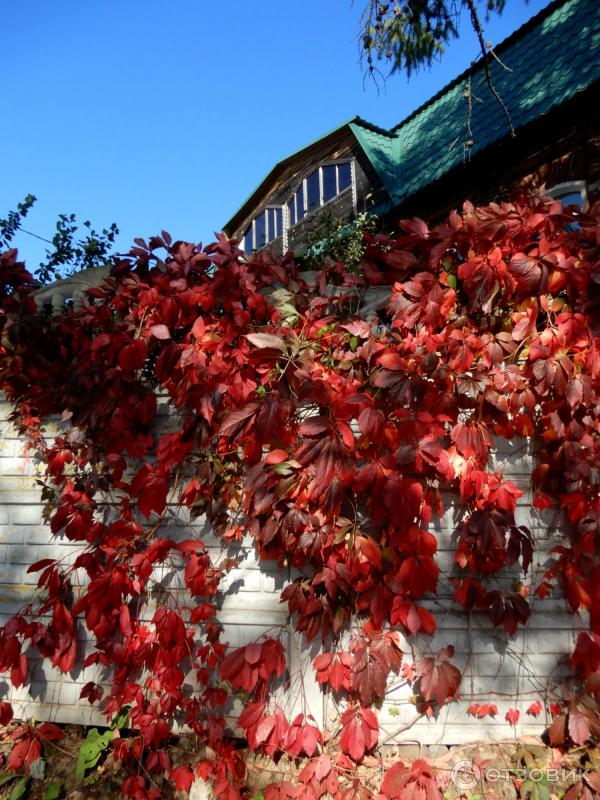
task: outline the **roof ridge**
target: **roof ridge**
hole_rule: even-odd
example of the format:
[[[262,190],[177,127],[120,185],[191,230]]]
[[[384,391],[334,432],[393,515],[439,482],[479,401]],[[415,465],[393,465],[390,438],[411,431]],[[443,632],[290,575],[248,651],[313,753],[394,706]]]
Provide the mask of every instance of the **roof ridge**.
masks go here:
[[[350,124],[357,124],[373,132],[390,137],[390,138],[394,138],[393,129],[386,129],[372,123],[359,116],[355,116],[350,122]]]
[[[481,56],[467,68],[397,124],[388,130],[391,135],[395,135],[398,130],[417,116],[439,99],[466,79],[469,75],[483,66],[485,56]],[[534,28],[557,9],[573,0],[553,0],[550,3],[529,19],[492,49],[496,52],[505,49],[523,37],[525,33]]]

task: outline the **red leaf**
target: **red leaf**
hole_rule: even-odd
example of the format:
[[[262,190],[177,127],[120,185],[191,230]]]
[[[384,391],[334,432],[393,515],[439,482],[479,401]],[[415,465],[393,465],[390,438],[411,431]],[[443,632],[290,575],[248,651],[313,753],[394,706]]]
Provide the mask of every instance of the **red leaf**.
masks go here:
[[[13,770],[18,771],[25,767],[34,760],[36,760],[35,752],[41,753],[41,749],[39,743],[30,737],[28,737],[16,743],[11,751],[7,761],[9,768]],[[30,751],[34,749],[33,758]]]
[[[144,366],[147,356],[147,345],[145,341],[141,339],[137,339],[127,345],[119,352],[118,363],[122,370],[127,371],[132,371],[140,369]]]
[[[398,353],[393,351],[388,351],[378,356],[377,362],[387,370],[396,371],[400,371],[404,370],[406,365],[404,360],[400,357]]]
[[[17,688],[24,685],[27,674],[28,660],[26,654],[21,654],[11,669],[10,674],[11,681],[14,687]]]
[[[163,324],[157,324],[150,327],[150,333],[156,338],[162,340],[166,340],[171,338],[171,334],[167,326]]]
[[[349,669],[352,662],[352,656],[348,653],[337,652],[339,653],[324,653],[317,656],[313,661],[313,665],[317,673],[317,680],[320,684],[329,683],[334,691],[338,691],[343,687],[349,689]]]
[[[188,793],[194,780],[194,773],[189,765],[185,764],[174,768],[169,772],[169,777],[174,783],[176,791]]]
[[[124,636],[131,636],[132,632],[130,612],[128,607],[125,603],[121,607],[119,617],[119,623],[120,629]]]
[[[263,349],[266,348],[277,349],[286,352],[287,350],[287,346],[283,339],[278,336],[266,333],[254,333],[244,335],[255,347]]]
[[[470,706],[467,711],[467,715],[468,714],[479,719],[483,718],[486,716],[493,716],[498,713],[498,707],[494,704],[482,704],[482,705],[475,703]]]
[[[373,444],[380,444],[385,427],[385,419],[381,411],[369,407],[362,410],[358,418],[358,424],[361,434],[367,438]]]
[[[13,717],[13,712],[12,705],[8,702],[0,702],[0,725],[5,726],[9,724]]]
[[[256,413],[259,407],[257,403],[248,403],[242,408],[230,413],[223,422],[217,434],[223,436],[232,437],[240,432],[248,422]]]
[[[43,559],[36,562],[28,567],[27,572],[28,573],[36,572],[56,563],[56,559]]]
[[[303,421],[299,427],[299,434],[305,437],[314,437],[319,436],[331,429],[331,422],[329,418],[322,416],[313,416]]]
[[[516,709],[512,708],[507,711],[505,717],[506,721],[512,726],[516,726],[520,716],[520,712]]]
[[[290,457],[286,450],[279,449],[275,449],[270,451],[267,455],[265,459],[265,463],[269,465],[283,463],[281,462],[287,461]]]
[[[401,624],[409,634],[413,635],[421,631],[426,634],[433,635],[437,629],[437,625],[433,616],[428,610],[421,606],[416,605],[410,600],[405,600],[399,596],[394,598],[390,616],[390,620],[393,625]]]
[[[350,687],[352,691],[358,694],[361,704],[366,707],[377,701],[382,699],[385,693],[387,677],[390,669],[378,651],[373,651],[366,643],[355,652],[350,674]]]
[[[254,738],[257,746],[267,741],[275,726],[275,718],[271,716],[263,718],[256,728],[255,736]]]
[[[448,649],[439,652],[436,657],[424,657],[417,662],[416,669],[419,680],[419,688],[424,700],[428,703],[435,701],[442,706],[447,700],[454,697],[461,682],[461,673],[456,667],[448,662],[446,653],[452,656],[453,648],[448,653]]]
[[[342,751],[348,755],[356,762],[361,762],[367,752],[376,746],[378,738],[379,728],[376,717],[370,709],[350,708],[341,716],[342,730],[339,741]]]
[[[380,790],[382,795],[390,800],[442,800],[442,794],[438,786],[433,770],[429,764],[421,759],[417,759],[409,768],[401,762],[392,765],[385,774]]]
[[[104,691],[102,687],[94,682],[88,682],[82,687],[80,694],[80,699],[88,699],[89,703],[92,704],[103,697]]]
[[[356,537],[356,543],[364,557],[378,569],[381,569],[382,565],[382,555],[379,545],[370,537],[360,535]]]
[[[566,728],[567,718],[565,714],[561,714],[556,716],[548,731],[548,735],[550,744],[552,747],[563,745],[566,740]]]
[[[591,734],[590,725],[588,719],[584,713],[576,710],[571,710],[568,715],[568,732],[570,737],[574,744],[578,745],[582,745],[587,741]]]
[[[531,716],[538,717],[542,710],[542,703],[538,700],[532,703],[527,710],[526,713]]]
[[[53,723],[43,723],[35,729],[36,734],[49,741],[56,741],[64,738],[65,734],[62,728]]]
[[[138,497],[138,505],[143,514],[148,518],[153,510],[158,514],[162,514],[166,506],[167,495],[169,487],[166,478],[161,474],[148,465],[144,465],[135,476],[131,483],[131,494]]]
[[[263,716],[266,704],[262,701],[257,703],[250,703],[246,705],[238,720],[240,727],[248,729],[257,725]]]

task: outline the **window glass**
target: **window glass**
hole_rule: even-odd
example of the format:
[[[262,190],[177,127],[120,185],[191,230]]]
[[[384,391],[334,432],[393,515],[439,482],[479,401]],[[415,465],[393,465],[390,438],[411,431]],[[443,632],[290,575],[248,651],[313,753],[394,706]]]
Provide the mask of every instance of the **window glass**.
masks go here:
[[[277,236],[276,222],[275,215],[275,208],[268,208],[266,214],[267,212],[267,225],[268,223],[267,241],[270,242],[274,240]]]
[[[275,217],[277,229],[277,236],[281,236],[283,232],[283,207],[279,207],[274,209],[275,213]]]
[[[583,211],[583,198],[581,192],[577,191],[573,191],[562,194],[557,195],[557,199],[561,201],[564,206],[577,205]]]
[[[318,170],[307,178],[306,186],[307,188],[307,210],[312,211],[320,206],[319,170]]]
[[[327,165],[323,167],[323,200],[326,202],[331,199],[337,194],[336,175],[336,165]]]
[[[349,163],[338,164],[338,170],[339,192],[343,192],[346,188],[350,187],[352,182],[351,177],[351,164]]]
[[[303,188],[302,184],[296,192],[296,221],[299,222],[304,216],[304,209]]]
[[[248,229],[244,232],[243,245],[242,249],[243,249],[245,253],[252,253],[253,249],[252,242],[252,225],[250,225]]]
[[[255,249],[258,249],[265,245],[266,241],[265,216],[264,212],[258,216],[255,221]]]
[[[295,205],[295,199],[293,196],[288,205],[289,213],[289,224],[293,226],[296,222]]]

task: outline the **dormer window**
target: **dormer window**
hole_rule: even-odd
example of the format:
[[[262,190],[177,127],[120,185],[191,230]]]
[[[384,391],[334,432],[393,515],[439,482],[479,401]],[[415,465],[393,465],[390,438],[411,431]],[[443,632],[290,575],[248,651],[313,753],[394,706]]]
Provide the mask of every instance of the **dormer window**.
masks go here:
[[[250,224],[244,233],[242,244],[242,248],[245,253],[250,253],[263,247],[283,235],[283,210],[282,206],[270,206],[262,210]]]
[[[572,181],[558,184],[548,190],[548,194],[552,197],[561,201],[564,206],[577,205],[583,211],[587,203],[587,194],[585,181]]]
[[[320,178],[320,170],[317,170],[306,178],[306,209],[308,213],[320,207],[321,203]]]
[[[289,223],[292,226],[300,222],[306,214],[313,212],[346,190],[352,188],[353,178],[352,162],[338,162],[340,163],[325,164],[319,167],[302,180],[300,185],[287,204]]]
[[[309,214],[314,212],[346,191],[352,191],[352,204],[354,208],[354,170],[352,161],[329,162],[314,168],[297,183],[292,185],[295,190],[284,205],[268,205],[255,215],[246,228],[242,236],[241,247],[245,253],[250,254],[268,245],[281,237],[282,251],[288,248],[288,229],[298,224]],[[280,198],[272,194],[270,202]]]

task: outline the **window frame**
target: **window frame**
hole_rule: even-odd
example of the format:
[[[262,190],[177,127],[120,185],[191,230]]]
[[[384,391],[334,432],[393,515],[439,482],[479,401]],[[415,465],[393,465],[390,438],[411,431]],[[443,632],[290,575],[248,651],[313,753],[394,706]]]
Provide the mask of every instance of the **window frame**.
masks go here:
[[[586,181],[584,180],[573,180],[559,183],[554,185],[547,190],[547,194],[555,199],[560,199],[560,195],[565,195],[571,193],[579,193],[583,202],[582,212],[588,208],[588,199]]]
[[[309,216],[315,214],[335,200],[344,192],[351,190],[352,194],[352,202],[354,214],[356,214],[356,182],[355,159],[350,158],[346,159],[330,160],[321,163],[315,168],[310,169],[295,186],[293,191],[284,202],[288,224],[286,231],[297,226]],[[319,177],[319,207],[307,211],[307,180],[316,173]],[[324,174],[322,169],[327,166],[336,166],[336,194],[328,200],[324,200]],[[340,191],[339,186],[339,172],[337,167],[343,164],[350,164],[350,185]],[[302,219],[298,220],[296,197],[298,191],[302,186],[304,212]],[[289,207],[294,202],[295,222],[291,223]]]
[[[251,219],[246,227],[250,234],[242,233],[243,252],[249,255],[271,244],[278,239],[282,239],[284,251],[288,249],[289,231],[303,222],[306,218],[315,214],[338,198],[343,193],[351,190],[353,214],[357,213],[356,171],[354,158],[344,158],[324,161],[306,171],[301,180],[295,183],[293,189],[280,204],[272,203],[263,206]],[[307,210],[308,199],[307,194],[307,180],[315,174],[318,174],[319,196],[319,205],[311,210]],[[335,182],[336,194],[327,200],[324,199],[324,168],[330,166],[336,166]],[[268,209],[281,210],[281,232],[276,222],[277,235],[270,240],[269,221]],[[260,215],[264,215],[265,225],[265,244],[258,248],[256,246],[256,223]],[[340,191],[340,173],[338,167],[347,164],[350,168],[350,184]],[[302,218],[298,220],[298,195],[300,191],[302,200]],[[295,221],[292,223],[291,207]],[[250,243],[246,242],[249,237]]]
[[[251,219],[245,231],[250,231],[250,249],[247,249],[247,233],[242,233],[243,245],[242,249],[245,254],[249,255],[268,246],[273,242],[280,238],[284,239],[286,227],[285,214],[285,206],[280,204],[269,204],[262,207]],[[265,236],[265,243],[259,247],[256,247],[256,223],[261,216],[264,216]],[[268,210],[275,209],[275,227],[278,234],[270,239],[270,227]],[[279,227],[277,223],[277,211],[281,211],[281,230],[279,231]]]

